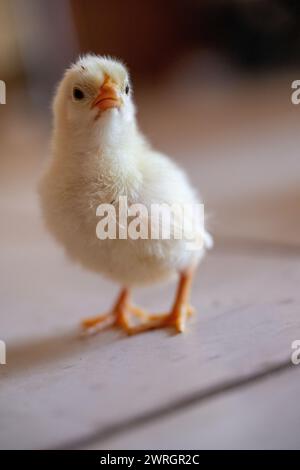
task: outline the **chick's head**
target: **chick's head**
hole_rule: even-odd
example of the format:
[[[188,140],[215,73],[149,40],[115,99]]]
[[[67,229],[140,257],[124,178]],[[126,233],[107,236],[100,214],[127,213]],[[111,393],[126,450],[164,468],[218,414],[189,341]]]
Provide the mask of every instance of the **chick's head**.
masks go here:
[[[134,118],[135,110],[132,98],[130,81],[128,72],[125,66],[120,62],[114,59],[93,55],[87,55],[82,57],[67,70],[58,88],[54,101],[54,114],[60,121],[69,126],[72,125],[82,129],[87,127],[91,128],[102,124],[113,117],[121,122],[131,122]]]

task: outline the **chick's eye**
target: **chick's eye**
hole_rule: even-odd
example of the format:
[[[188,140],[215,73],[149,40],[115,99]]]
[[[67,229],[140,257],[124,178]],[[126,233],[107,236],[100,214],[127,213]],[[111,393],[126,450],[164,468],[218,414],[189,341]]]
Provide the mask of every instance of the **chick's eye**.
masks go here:
[[[73,98],[76,100],[82,100],[84,98],[84,94],[82,90],[76,87],[73,90]]]
[[[128,84],[127,84],[125,89],[125,93],[128,94],[130,89]]]

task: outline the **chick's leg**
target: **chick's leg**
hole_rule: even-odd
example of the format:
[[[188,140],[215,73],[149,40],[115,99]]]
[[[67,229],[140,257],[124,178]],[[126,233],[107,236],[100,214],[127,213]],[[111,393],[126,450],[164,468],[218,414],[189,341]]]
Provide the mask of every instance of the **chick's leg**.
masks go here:
[[[126,307],[128,303],[129,297],[129,290],[125,287],[120,293],[115,304],[110,313],[102,315],[99,315],[85,319],[81,323],[82,329],[87,330],[93,328],[99,325],[105,327],[115,324],[122,326],[126,325]]]
[[[189,271],[181,274],[177,290],[175,299],[172,310],[169,316],[166,320],[167,325],[172,325],[176,327],[177,332],[182,332],[185,330],[186,322],[187,317],[191,316],[194,312],[193,308],[189,304],[189,299],[192,281],[193,276],[191,271]]]
[[[177,289],[174,303],[170,313],[163,315],[149,315],[147,319],[148,321],[128,330],[129,334],[134,334],[148,330],[170,326],[174,326],[177,332],[181,332],[185,331],[186,319],[194,313],[194,309],[189,304],[189,297],[193,275],[192,271],[182,272],[180,276],[179,283]]]

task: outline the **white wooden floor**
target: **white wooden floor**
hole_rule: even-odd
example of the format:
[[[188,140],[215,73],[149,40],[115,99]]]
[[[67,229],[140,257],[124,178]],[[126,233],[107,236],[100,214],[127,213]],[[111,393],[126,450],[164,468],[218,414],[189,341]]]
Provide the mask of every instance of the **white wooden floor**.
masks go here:
[[[151,332],[135,337],[127,337],[118,331],[108,331],[86,339],[78,338],[78,322],[82,317],[107,310],[118,288],[106,281],[71,264],[44,230],[35,193],[35,185],[43,154],[47,153],[47,129],[37,121],[8,112],[2,131],[1,161],[0,236],[0,338],[7,343],[7,365],[0,365],[0,448],[95,448],[99,449],[170,448],[299,448],[300,404],[300,367],[291,363],[291,343],[300,337],[300,168],[299,145],[300,110],[290,104],[290,81],[298,77],[284,77],[275,81],[262,80],[259,84],[241,83],[222,92],[209,89],[191,90],[178,99],[178,116],[166,105],[176,94],[176,82],[159,92],[138,96],[142,126],[158,147],[170,153],[187,168],[194,182],[205,198],[210,227],[217,244],[198,271],[193,292],[193,303],[197,311],[185,335],[176,336],[167,330]],[[164,311],[171,303],[174,286],[168,285],[137,292],[137,301],[149,310]]]

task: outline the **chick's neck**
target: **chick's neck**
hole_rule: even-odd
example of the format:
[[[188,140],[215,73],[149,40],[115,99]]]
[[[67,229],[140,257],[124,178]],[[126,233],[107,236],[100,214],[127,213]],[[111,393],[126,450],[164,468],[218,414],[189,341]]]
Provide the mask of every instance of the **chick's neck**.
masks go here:
[[[134,118],[127,121],[116,113],[104,113],[106,114],[91,126],[74,128],[68,128],[66,132],[60,132],[61,127],[57,126],[54,140],[56,149],[55,153],[58,161],[62,162],[60,154],[67,152],[68,165],[64,165],[63,171],[65,176],[68,180],[81,179],[87,181],[93,179],[102,180],[103,185],[111,187],[113,181],[126,188],[130,181],[136,181],[140,179],[138,166],[139,168],[138,160],[141,148],[144,144],[143,138],[137,128],[136,122]]]

